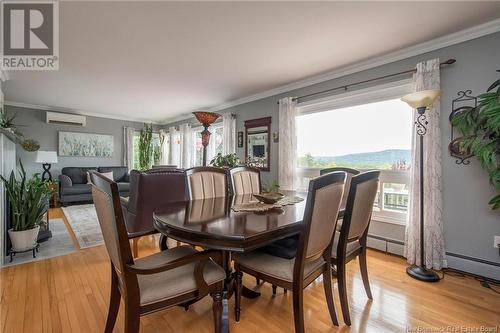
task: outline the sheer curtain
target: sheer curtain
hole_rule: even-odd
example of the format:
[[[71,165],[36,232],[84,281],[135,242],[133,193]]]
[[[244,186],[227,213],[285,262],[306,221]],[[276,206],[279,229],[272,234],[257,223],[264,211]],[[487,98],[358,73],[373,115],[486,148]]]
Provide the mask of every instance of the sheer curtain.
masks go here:
[[[169,135],[169,157],[168,164],[173,165],[180,167],[180,156],[179,137],[179,133],[175,127],[169,127],[168,133]]]
[[[159,131],[160,135],[163,135],[164,137],[164,141],[162,146],[161,147],[161,157],[160,164],[163,165],[167,165],[169,160],[169,144],[170,140],[169,139],[169,135],[164,129],[160,129]]]
[[[236,147],[236,115],[229,113],[225,113],[227,114],[223,114],[223,154],[225,155],[235,153]]]
[[[425,244],[425,264],[427,268],[439,269],[446,267],[443,232],[442,209],[442,192],[441,137],[439,124],[440,120],[440,100],[438,99],[426,113],[428,122],[426,135],[424,137],[424,217],[425,228],[424,232]],[[412,137],[412,153],[411,186],[409,208],[405,239],[405,253],[408,263],[420,265],[420,197],[419,186],[420,182],[419,171],[421,167],[418,163],[420,153],[416,131],[414,125]],[[433,89],[440,89],[440,71],[439,58],[418,63],[416,67],[417,70],[413,77],[414,91],[419,91]],[[414,119],[416,113],[414,109]]]
[[[279,100],[279,149],[278,172],[280,188],[284,190],[294,190],[296,182],[296,129],[295,125],[296,107],[296,101],[291,97],[287,97]]]
[[[180,159],[180,168],[187,169],[191,167],[192,157],[192,153],[194,145],[193,146],[192,139],[193,137],[191,127],[189,123],[180,125],[180,150],[181,154]]]
[[[134,153],[133,149],[134,143],[135,128],[125,126],[123,129],[124,129],[123,137],[124,141],[123,150],[123,161],[124,165],[128,168],[129,171],[133,169],[134,165]]]

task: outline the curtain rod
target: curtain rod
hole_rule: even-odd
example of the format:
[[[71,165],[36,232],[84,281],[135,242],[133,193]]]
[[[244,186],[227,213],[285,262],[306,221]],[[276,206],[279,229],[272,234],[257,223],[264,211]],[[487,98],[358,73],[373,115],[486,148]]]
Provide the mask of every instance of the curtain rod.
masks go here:
[[[293,98],[294,101],[301,99],[334,91],[342,89],[345,90],[353,86],[359,85],[388,78],[416,72],[416,68],[396,73],[386,75],[370,79],[357,82],[350,84],[344,85],[322,91],[309,94]],[[442,67],[456,63],[456,59],[448,59],[447,61],[440,63],[440,67]],[[277,103],[279,104],[279,100]]]

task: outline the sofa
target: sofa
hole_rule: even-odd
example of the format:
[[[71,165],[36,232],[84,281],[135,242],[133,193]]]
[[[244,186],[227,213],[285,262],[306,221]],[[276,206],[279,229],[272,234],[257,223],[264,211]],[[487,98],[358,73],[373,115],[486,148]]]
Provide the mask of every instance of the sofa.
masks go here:
[[[113,177],[118,186],[120,196],[126,197],[129,196],[130,188],[130,177],[127,167],[119,166],[108,166],[104,167],[63,167],[59,179],[59,200],[62,205],[78,202],[91,202],[92,200],[91,186],[88,182],[87,176],[87,172],[92,171],[96,171],[102,173],[113,172]]]

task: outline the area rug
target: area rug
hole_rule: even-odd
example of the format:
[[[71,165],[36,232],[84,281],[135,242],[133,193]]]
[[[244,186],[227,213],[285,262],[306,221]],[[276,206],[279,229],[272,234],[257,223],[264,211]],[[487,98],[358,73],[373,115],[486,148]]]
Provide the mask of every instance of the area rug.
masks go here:
[[[98,246],[104,243],[94,204],[92,204],[69,206],[62,208],[66,217],[81,248],[86,248]]]
[[[4,258],[4,266],[11,266],[29,262],[37,261],[59,256],[66,255],[76,251],[75,245],[63,220],[61,219],[50,219],[50,229],[52,233],[52,237],[47,240],[47,241],[40,243],[39,251],[36,254],[36,258],[32,258],[32,252],[18,253],[13,258],[13,262],[9,262],[11,257]]]

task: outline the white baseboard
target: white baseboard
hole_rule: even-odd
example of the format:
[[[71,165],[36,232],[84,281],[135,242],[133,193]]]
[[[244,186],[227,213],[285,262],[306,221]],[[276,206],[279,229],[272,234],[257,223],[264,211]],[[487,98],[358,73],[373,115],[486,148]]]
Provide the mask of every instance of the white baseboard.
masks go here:
[[[493,279],[500,281],[500,267],[495,265],[475,260],[472,258],[457,257],[456,255],[451,254],[447,254],[447,264],[449,268],[451,268],[481,276]]]
[[[403,256],[404,249],[404,245],[395,242],[395,241],[378,236],[372,235],[374,236],[369,235],[367,239],[367,247],[375,249],[384,252],[398,255]]]

